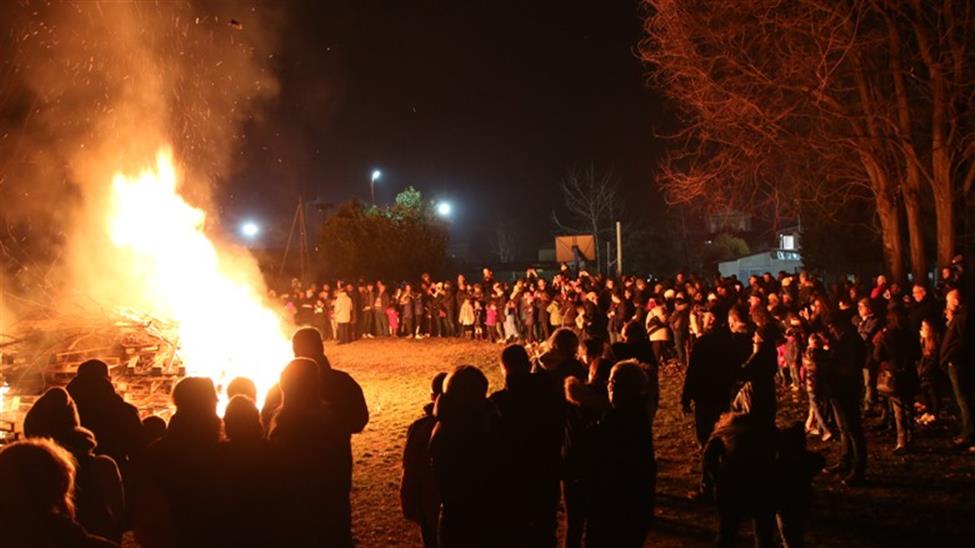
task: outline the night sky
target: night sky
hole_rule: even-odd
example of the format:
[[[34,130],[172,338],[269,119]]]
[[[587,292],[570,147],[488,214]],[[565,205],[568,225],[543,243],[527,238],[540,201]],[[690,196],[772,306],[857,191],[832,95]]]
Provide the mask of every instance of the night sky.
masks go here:
[[[286,233],[299,192],[309,200],[339,202],[350,198],[369,199],[369,175],[374,168],[383,170],[376,191],[379,203],[389,203],[406,185],[414,185],[430,198],[450,199],[455,208],[450,237],[470,244],[476,256],[482,256],[496,222],[505,218],[520,228],[528,249],[547,244],[554,228],[550,212],[562,205],[557,186],[569,167],[593,164],[619,176],[631,210],[653,210],[661,205],[653,183],[653,165],[663,143],[653,135],[667,115],[660,99],[645,85],[645,71],[634,52],[642,30],[637,2],[596,0],[571,2],[523,1],[468,2],[407,0],[387,1],[307,2],[288,6],[279,53],[273,61],[282,86],[279,95],[264,109],[263,118],[247,127],[247,145],[238,153],[241,165],[225,189],[223,218],[231,223],[250,216],[279,229],[266,244]]]

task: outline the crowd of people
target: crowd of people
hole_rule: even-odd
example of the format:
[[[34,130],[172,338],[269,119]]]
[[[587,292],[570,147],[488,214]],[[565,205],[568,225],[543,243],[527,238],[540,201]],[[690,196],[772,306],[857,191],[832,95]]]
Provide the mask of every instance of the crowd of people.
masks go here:
[[[86,362],[66,389],[50,388],[34,405],[23,423],[27,440],[0,448],[0,528],[16,546],[111,546],[130,528],[143,546],[350,546],[351,535],[352,437],[370,418],[361,388],[349,375],[333,368],[324,354],[324,340],[346,343],[360,337],[471,337],[504,343],[499,362],[505,385],[492,393],[482,370],[465,364],[434,376],[423,414],[407,430],[400,494],[404,517],[418,524],[425,546],[556,546],[559,505],[565,509],[565,547],[642,547],[653,519],[657,473],[652,428],[660,399],[659,375],[677,375],[684,383],[678,403],[691,418],[700,450],[701,478],[691,498],[715,503],[720,520],[717,545],[733,546],[742,521],[752,520],[757,545],[802,546],[812,478],[825,470],[849,486],[866,485],[868,457],[863,417],[876,416],[880,427],[894,432],[893,453],[910,452],[916,429],[947,421],[959,430],[952,444],[973,455],[971,330],[962,294],[967,273],[959,260],[942,271],[933,287],[920,281],[907,288],[880,275],[869,282],[847,280],[827,286],[811,274],[765,274],[744,280],[677,275],[671,280],[617,279],[563,270],[548,280],[531,271],[513,283],[500,282],[485,268],[481,282],[435,282],[425,275],[417,284],[343,283],[287,293],[282,299],[302,326],[293,337],[294,356],[259,408],[253,382],[239,378],[227,386],[229,402],[221,418],[212,380],[186,377],[172,390],[176,411],[168,424],[156,416],[143,419],[115,391],[104,362]],[[777,425],[779,398],[785,396],[809,404],[806,423]],[[821,456],[805,448],[809,436],[840,440],[842,456],[828,467]]]

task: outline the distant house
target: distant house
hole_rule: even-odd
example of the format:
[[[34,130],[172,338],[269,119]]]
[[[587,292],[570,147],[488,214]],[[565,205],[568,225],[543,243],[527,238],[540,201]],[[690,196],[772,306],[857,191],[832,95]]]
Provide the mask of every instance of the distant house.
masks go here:
[[[749,214],[735,210],[728,210],[723,212],[711,213],[706,218],[707,232],[712,235],[724,232],[735,234],[749,233],[752,229],[752,219]]]
[[[777,233],[777,247],[749,254],[732,260],[719,263],[718,268],[722,276],[727,277],[734,275],[740,280],[744,280],[753,275],[760,275],[768,272],[775,274],[781,271],[795,273],[802,269],[802,261],[800,252],[798,227],[794,227]]]

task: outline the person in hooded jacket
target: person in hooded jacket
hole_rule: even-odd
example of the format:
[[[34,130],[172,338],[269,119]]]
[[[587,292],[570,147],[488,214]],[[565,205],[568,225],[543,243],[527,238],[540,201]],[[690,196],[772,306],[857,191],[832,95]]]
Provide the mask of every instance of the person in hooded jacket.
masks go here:
[[[653,441],[652,422],[645,400],[647,380],[643,369],[637,361],[618,362],[611,371],[608,386],[610,409],[583,437],[585,459],[583,480],[586,503],[586,546],[613,548],[637,548],[643,546],[653,517],[656,479],[656,466]]]
[[[556,545],[557,512],[559,503],[560,479],[559,469],[565,425],[565,405],[562,386],[547,375],[531,372],[531,361],[523,345],[511,344],[502,351],[501,364],[505,385],[489,397],[499,415],[500,467],[499,480],[505,493],[519,493],[502,506],[508,515],[502,517],[506,544],[510,546],[541,547]]]
[[[498,418],[494,407],[487,398],[488,381],[480,370],[470,365],[463,365],[453,369],[444,382],[444,392],[436,402],[434,412],[437,421],[430,439],[431,463],[442,502],[439,526],[439,543],[442,548],[473,548],[497,545],[496,519],[500,512],[499,505],[509,501],[499,501],[497,478]]]
[[[413,422],[408,428],[402,463],[403,471],[400,484],[400,500],[404,518],[420,525],[422,542],[425,548],[438,548],[437,532],[440,507],[440,496],[437,489],[430,460],[429,442],[436,420],[433,413],[435,403],[443,391],[443,387],[447,374],[441,371],[433,379],[431,385],[430,401],[423,406],[423,416]]]
[[[88,360],[79,366],[75,377],[67,386],[67,390],[76,404],[82,425],[93,433],[98,441],[97,453],[110,456],[116,462],[123,474],[127,474],[128,466],[131,459],[147,446],[138,411],[134,406],[126,402],[115,390],[110,380],[108,367],[102,360]]]
[[[76,467],[73,457],[68,451],[48,438],[22,440],[0,447],[0,518],[0,541],[5,548],[111,548],[119,545],[104,538],[90,534],[75,519],[74,493],[76,476]]]
[[[279,386],[283,395],[282,404],[275,414],[269,434],[269,439],[277,489],[279,533],[278,544],[291,547],[348,547],[354,545],[348,508],[349,487],[347,478],[345,456],[347,437],[340,427],[341,420],[331,406],[323,402],[319,367],[314,360],[300,357],[291,361],[281,373]]]
[[[75,403],[63,388],[57,387],[48,390],[37,400],[25,416],[24,423],[24,433],[29,438],[50,438],[69,451],[77,463],[75,483],[75,518],[89,532],[119,543],[124,532],[125,508],[124,490],[118,467],[111,457],[95,454],[96,439],[92,432],[81,427]]]
[[[134,464],[134,485],[133,502],[136,539],[143,548],[190,546],[219,546],[218,528],[220,513],[218,490],[219,447],[222,436],[222,422],[217,413],[217,394],[211,379],[203,377],[186,377],[177,383],[171,395],[177,410],[170,420],[165,435],[150,447]]]

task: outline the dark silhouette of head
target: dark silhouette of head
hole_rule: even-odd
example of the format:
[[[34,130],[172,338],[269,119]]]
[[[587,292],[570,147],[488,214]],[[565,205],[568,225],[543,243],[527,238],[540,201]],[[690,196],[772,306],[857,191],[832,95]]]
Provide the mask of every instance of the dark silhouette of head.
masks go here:
[[[283,397],[283,405],[289,407],[303,407],[317,405],[321,402],[321,393],[320,374],[318,364],[310,358],[300,357],[289,362],[280,375],[280,386]]]
[[[526,375],[530,373],[531,369],[531,362],[528,354],[524,346],[517,344],[509,344],[503,350],[501,354],[501,362],[503,373],[506,378],[519,375]]]
[[[646,391],[647,379],[646,375],[637,360],[627,360],[615,364],[611,370],[608,385],[608,392],[611,405],[618,408],[640,400]]]
[[[448,396],[457,405],[468,407],[475,407],[485,400],[488,387],[488,381],[484,374],[476,367],[472,365],[462,365],[456,367],[447,377],[444,382],[444,395]]]
[[[235,396],[240,395],[247,397],[256,402],[257,398],[257,389],[255,383],[250,379],[246,377],[236,377],[227,385],[226,392],[228,398],[231,399]]]
[[[7,518],[15,516],[38,519],[54,514],[60,514],[74,518],[74,484],[76,464],[70,453],[49,439],[37,438],[18,441],[0,448],[0,497],[0,514]]]
[[[215,416],[218,400],[216,391],[212,379],[205,377],[186,377],[177,383],[173,390],[172,395],[178,414],[194,416]]]
[[[293,334],[292,341],[293,352],[296,358],[307,358],[319,362],[324,355],[324,345],[319,331],[313,327],[302,327]]]
[[[558,328],[551,336],[549,340],[549,346],[551,350],[557,353],[564,359],[570,359],[575,357],[580,343],[578,337],[575,332],[568,328]]]
[[[225,433],[231,441],[252,441],[262,439],[264,435],[260,414],[253,399],[241,394],[237,394],[231,398],[225,411],[224,418]]]
[[[167,426],[165,420],[161,417],[155,415],[151,415],[142,420],[142,422],[144,437],[147,443],[153,443],[164,436]]]
[[[434,377],[431,383],[431,400],[435,400],[443,393],[444,389],[444,382],[447,376],[447,372],[438,372]]]
[[[34,404],[25,416],[24,423],[24,432],[27,437],[43,437],[59,439],[80,426],[80,421],[76,405],[66,390],[59,387],[53,387],[46,391]]]
[[[99,379],[110,380],[109,368],[105,362],[97,359],[91,359],[80,364],[77,370],[76,377],[80,379],[87,380]]]

